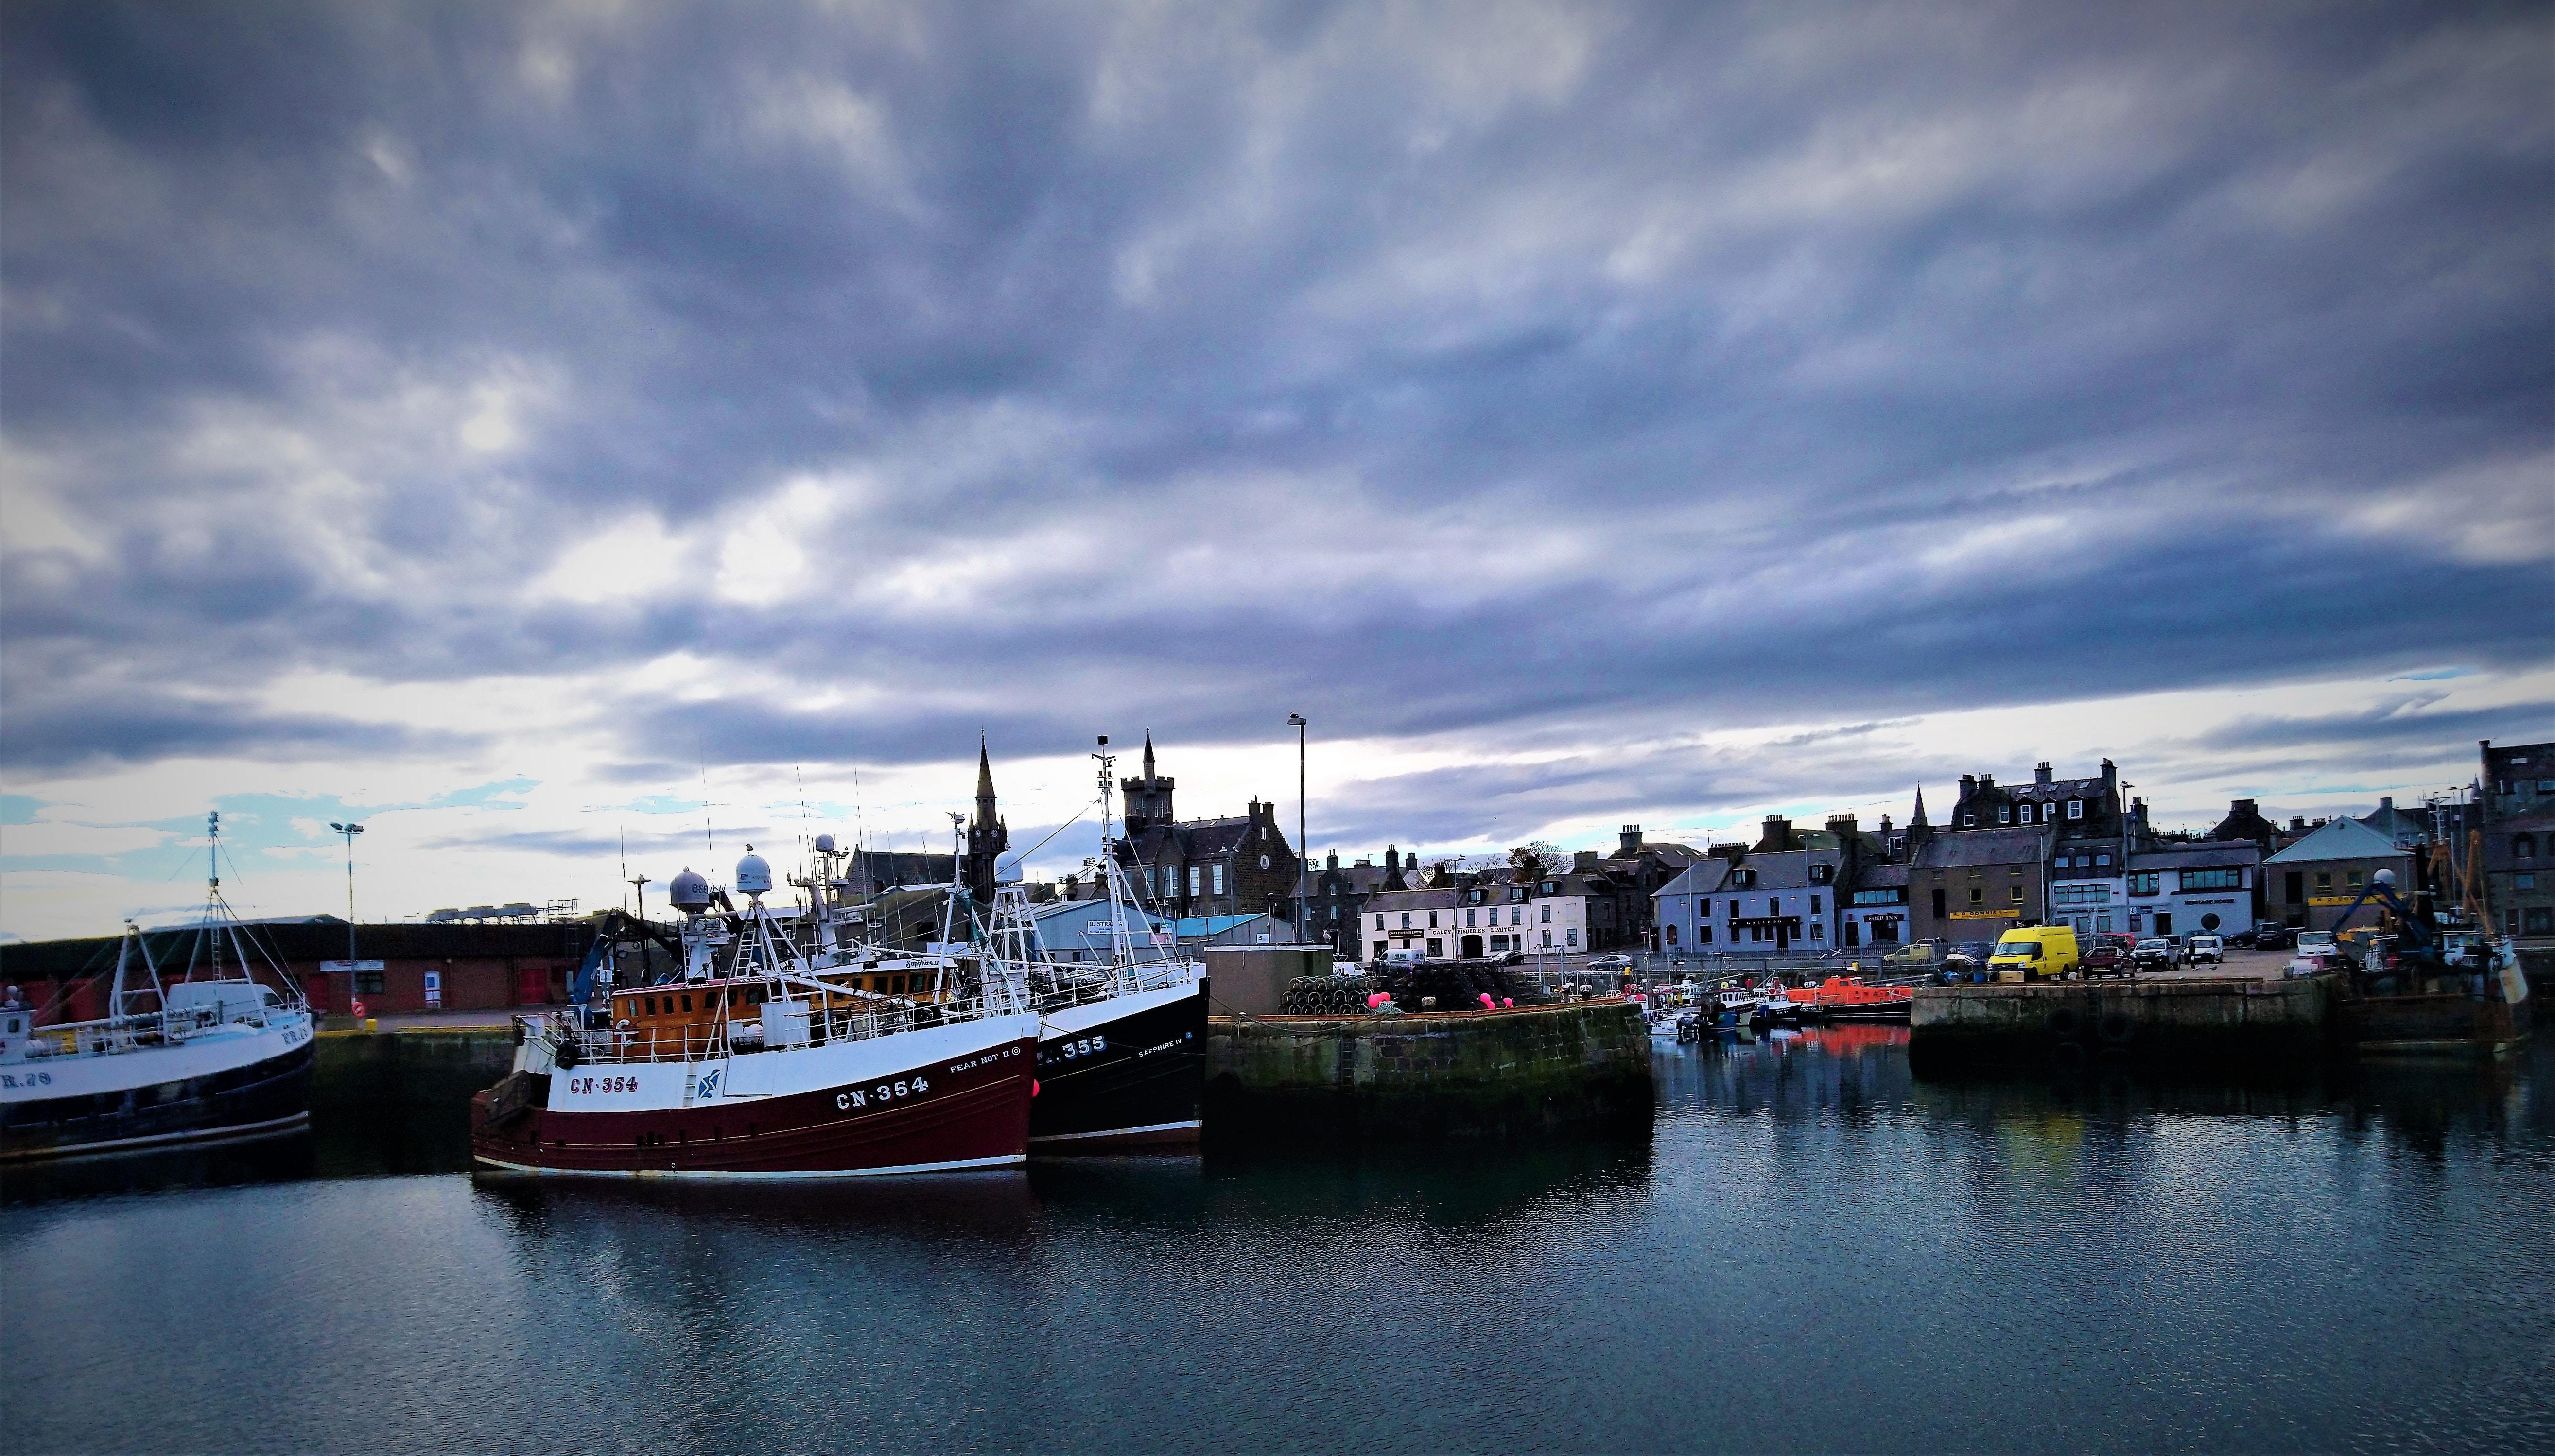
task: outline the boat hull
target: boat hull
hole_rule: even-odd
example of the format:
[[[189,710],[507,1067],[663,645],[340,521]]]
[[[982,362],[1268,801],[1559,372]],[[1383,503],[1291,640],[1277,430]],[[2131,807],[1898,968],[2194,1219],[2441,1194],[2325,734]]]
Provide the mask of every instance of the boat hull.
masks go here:
[[[976,1035],[954,1027],[833,1047],[768,1051],[696,1063],[589,1064],[539,1075],[521,1072],[473,1098],[473,1157],[484,1168],[509,1172],[690,1179],[800,1179],[888,1175],[1010,1166],[1025,1162],[1036,1048],[1034,1020],[1023,1015],[976,1024]],[[775,1090],[740,1092],[749,1081]]]
[[[2356,997],[2341,1004],[2348,1041],[2363,1055],[2457,1056],[2488,1056],[2509,1052],[2525,1040],[2532,1030],[2532,1003],[2524,1000],[2514,1004],[2495,997],[2477,997],[2456,993]]]
[[[1134,994],[1051,1012],[1042,1020],[1038,1050],[1038,1093],[1032,1106],[1030,1143],[1040,1155],[1110,1152],[1134,1148],[1195,1144],[1201,1136],[1207,1022],[1207,983],[1201,976],[1186,985]]]
[[[66,1158],[142,1154],[182,1146],[289,1135],[306,1129],[315,1045],[306,1016],[283,1017],[269,1027],[104,1056],[31,1060],[0,1067],[0,1162],[19,1164]]]

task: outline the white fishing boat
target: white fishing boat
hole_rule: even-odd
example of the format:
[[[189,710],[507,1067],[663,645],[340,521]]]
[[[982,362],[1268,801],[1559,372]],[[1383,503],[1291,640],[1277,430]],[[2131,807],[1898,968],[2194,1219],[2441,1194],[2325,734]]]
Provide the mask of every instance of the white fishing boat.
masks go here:
[[[32,1009],[0,1012],[0,1160],[15,1162],[151,1152],[176,1146],[290,1135],[306,1128],[314,1044],[312,1016],[293,982],[244,929],[221,896],[217,857],[219,814],[208,815],[208,895],[201,920],[188,938],[186,963],[165,978],[142,931],[127,922],[105,1018],[37,1027]],[[275,984],[263,984],[250,975],[261,964]]]

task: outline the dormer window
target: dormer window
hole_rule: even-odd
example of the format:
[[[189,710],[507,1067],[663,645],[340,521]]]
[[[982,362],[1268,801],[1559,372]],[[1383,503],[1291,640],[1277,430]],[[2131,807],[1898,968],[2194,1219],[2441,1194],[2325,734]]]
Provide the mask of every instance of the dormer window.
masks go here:
[[[2085,802],[2080,799],[2070,799],[2067,803],[2066,815],[2069,820],[2082,820],[2085,816]]]
[[[2011,810],[2009,806],[2001,805],[1998,814],[1999,822],[2004,824],[2011,821]]]
[[[1975,827],[1977,823],[1977,817],[1975,812],[1964,812],[1961,817],[1962,827]]]

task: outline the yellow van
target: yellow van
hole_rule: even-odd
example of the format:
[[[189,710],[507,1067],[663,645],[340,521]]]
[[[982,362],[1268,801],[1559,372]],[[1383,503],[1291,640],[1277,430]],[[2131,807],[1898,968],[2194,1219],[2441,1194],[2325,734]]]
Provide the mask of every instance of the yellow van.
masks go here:
[[[1995,947],[1988,965],[1998,980],[2014,982],[2060,978],[2075,971],[2080,958],[2079,943],[2073,926],[2041,925],[2007,929]]]

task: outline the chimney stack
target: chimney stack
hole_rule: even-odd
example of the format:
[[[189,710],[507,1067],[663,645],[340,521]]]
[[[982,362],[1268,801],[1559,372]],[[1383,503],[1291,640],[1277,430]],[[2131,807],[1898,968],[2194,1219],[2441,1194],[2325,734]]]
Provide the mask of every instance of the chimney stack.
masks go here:
[[[2050,788],[2053,783],[2053,773],[2051,764],[2047,761],[2042,761],[2036,764],[2034,772],[2034,783],[2037,788]]]
[[[1630,855],[1637,853],[1641,849],[1642,842],[1642,826],[1638,824],[1627,824],[1622,826],[1619,835],[1619,854]]]

